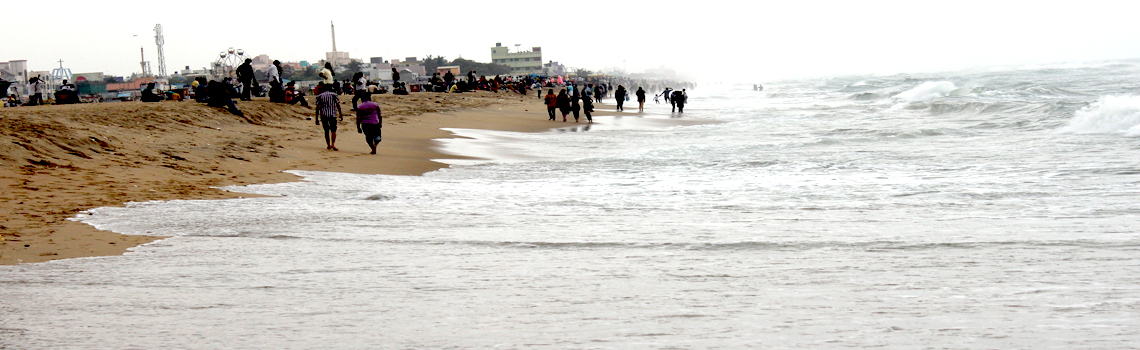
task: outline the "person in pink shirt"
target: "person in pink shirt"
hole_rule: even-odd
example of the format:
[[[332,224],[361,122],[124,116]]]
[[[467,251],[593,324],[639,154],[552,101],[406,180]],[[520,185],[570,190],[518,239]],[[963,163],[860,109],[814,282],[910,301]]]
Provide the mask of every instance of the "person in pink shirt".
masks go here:
[[[381,140],[381,110],[379,106],[371,100],[371,95],[364,91],[361,95],[364,102],[357,106],[357,117],[356,122],[358,133],[364,134],[368,145],[371,149],[370,154],[376,154],[376,149]]]

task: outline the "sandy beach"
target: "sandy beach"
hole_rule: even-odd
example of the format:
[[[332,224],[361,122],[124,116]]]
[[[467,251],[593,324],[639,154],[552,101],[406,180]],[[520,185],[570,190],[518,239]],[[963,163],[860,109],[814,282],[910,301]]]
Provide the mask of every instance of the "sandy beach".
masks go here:
[[[0,185],[6,189],[0,196],[0,264],[27,263],[69,258],[121,254],[127,249],[162,238],[119,235],[69,220],[82,210],[131,202],[183,199],[219,199],[249,196],[215,189],[227,185],[294,181],[296,176],[282,172],[291,169],[398,175],[417,175],[447,166],[431,159],[456,158],[435,149],[433,140],[455,136],[440,128],[457,128],[528,132],[538,132],[567,125],[547,121],[544,106],[532,95],[482,92],[455,94],[420,93],[407,96],[377,95],[373,98],[383,109],[384,140],[376,155],[369,155],[367,146],[355,129],[349,95],[341,96],[345,120],[339,125],[338,151],[326,151],[320,127],[313,124],[312,109],[258,100],[238,103],[244,118],[194,102],[110,103],[10,108],[0,109]]]

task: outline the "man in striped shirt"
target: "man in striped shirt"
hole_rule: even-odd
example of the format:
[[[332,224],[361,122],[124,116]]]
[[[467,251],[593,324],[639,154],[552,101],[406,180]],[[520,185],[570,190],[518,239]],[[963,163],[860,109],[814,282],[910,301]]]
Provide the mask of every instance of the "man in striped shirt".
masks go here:
[[[343,121],[339,98],[333,91],[332,87],[322,83],[319,87],[321,93],[316,96],[316,104],[315,108],[316,118],[316,125],[321,125],[323,126],[326,143],[328,150],[339,151],[335,146],[337,124],[338,120]]]

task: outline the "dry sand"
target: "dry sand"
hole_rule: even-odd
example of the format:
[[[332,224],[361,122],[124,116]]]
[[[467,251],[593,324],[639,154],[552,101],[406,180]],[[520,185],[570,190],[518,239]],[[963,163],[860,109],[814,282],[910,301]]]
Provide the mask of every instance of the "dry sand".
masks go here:
[[[249,195],[214,189],[224,185],[295,181],[295,176],[281,171],[293,169],[400,175],[417,175],[447,166],[430,160],[456,157],[435,151],[432,140],[452,136],[439,128],[461,128],[535,132],[566,125],[547,121],[545,109],[534,95],[481,92],[458,94],[417,93],[408,96],[374,95],[384,112],[383,141],[377,155],[370,155],[362,136],[356,133],[349,95],[341,98],[346,117],[339,127],[338,151],[326,151],[320,127],[310,120],[312,109],[257,100],[238,104],[245,118],[193,102],[140,103],[136,102],[0,108],[0,185],[4,188],[0,200],[0,264],[28,263],[67,258],[123,254],[127,249],[162,237],[130,236],[97,230],[90,226],[69,220],[81,211],[97,207],[152,200],[232,198]]]

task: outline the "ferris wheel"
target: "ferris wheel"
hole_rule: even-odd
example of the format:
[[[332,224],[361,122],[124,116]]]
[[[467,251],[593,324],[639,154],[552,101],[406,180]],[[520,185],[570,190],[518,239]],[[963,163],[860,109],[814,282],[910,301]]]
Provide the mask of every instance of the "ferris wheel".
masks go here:
[[[231,47],[226,50],[219,53],[219,58],[214,62],[210,74],[220,79],[227,77],[234,77],[234,72],[237,66],[241,65],[247,57],[242,49],[235,49]]]

